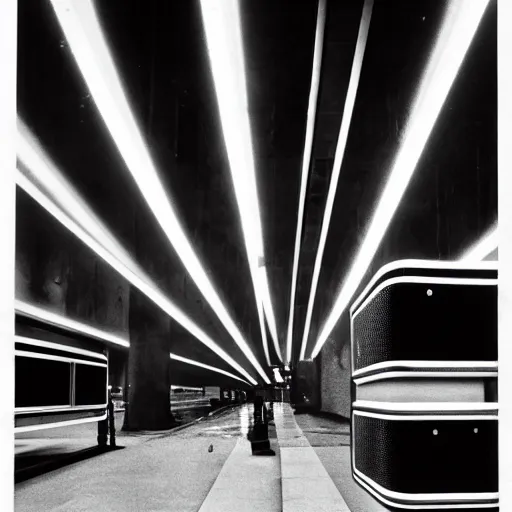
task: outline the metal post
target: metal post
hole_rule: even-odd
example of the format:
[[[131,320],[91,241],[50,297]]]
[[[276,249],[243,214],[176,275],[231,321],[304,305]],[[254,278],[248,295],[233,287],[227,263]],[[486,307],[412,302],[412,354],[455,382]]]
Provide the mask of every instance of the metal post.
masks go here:
[[[114,409],[114,405],[112,400],[110,391],[109,390],[108,411],[108,425],[109,429],[110,447],[116,447],[116,443],[115,422]]]
[[[108,435],[108,417],[98,422],[98,431],[97,440],[99,447],[103,447],[107,445]]]

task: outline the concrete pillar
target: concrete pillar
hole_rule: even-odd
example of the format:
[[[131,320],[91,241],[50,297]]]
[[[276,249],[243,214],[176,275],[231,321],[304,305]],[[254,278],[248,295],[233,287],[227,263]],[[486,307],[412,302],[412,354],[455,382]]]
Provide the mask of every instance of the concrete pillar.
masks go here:
[[[128,361],[128,403],[126,409],[123,430],[164,430],[173,426],[173,420],[170,409],[170,338],[171,319],[136,289],[131,286],[130,295],[129,318],[130,346]]]

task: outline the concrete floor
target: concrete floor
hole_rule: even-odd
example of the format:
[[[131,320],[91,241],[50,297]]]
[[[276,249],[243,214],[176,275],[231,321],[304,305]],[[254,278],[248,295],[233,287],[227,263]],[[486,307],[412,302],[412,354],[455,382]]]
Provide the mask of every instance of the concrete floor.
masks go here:
[[[350,509],[351,512],[381,512],[391,510],[381,504],[357,484],[352,477],[350,461],[350,425],[349,420],[335,419],[307,414],[300,414],[295,416],[296,421],[311,445]]]
[[[241,417],[241,408],[220,417],[204,420],[181,431],[165,435],[119,437],[119,444],[128,446],[124,449],[105,453],[17,484],[15,490],[15,510],[41,512],[80,512],[84,511],[137,512],[145,511],[152,512],[174,511],[195,512],[199,509],[240,437],[246,436],[249,426],[247,416]],[[74,430],[76,445],[80,439],[87,443],[91,434],[87,428]],[[55,441],[60,439],[56,428],[53,433]],[[25,443],[35,441],[33,437],[23,439]],[[80,432],[88,434],[86,438],[80,437]],[[214,451],[208,451],[211,444]]]
[[[324,478],[344,500],[344,506],[336,509],[354,512],[382,512],[390,510],[379,503],[353,480],[350,465],[349,422],[325,417],[302,414],[281,421],[277,438],[272,432],[271,446],[277,452],[275,457],[252,457],[247,437],[252,417],[252,406],[245,405],[218,416],[204,419],[178,432],[145,434],[119,432],[118,443],[123,449],[106,452],[16,484],[14,498],[15,510],[22,512],[94,512],[99,511],[118,512],[282,512],[285,498],[281,457],[286,450],[313,450],[317,458],[312,466],[314,455],[300,469],[300,460],[291,460],[293,468],[307,479],[300,489],[303,495],[306,488],[309,502],[304,510],[318,510],[318,488],[312,486],[315,470],[326,472]],[[35,453],[41,458],[96,446],[96,423],[17,435],[16,443],[17,463]],[[122,426],[122,417],[117,416],[117,425]],[[293,434],[292,427],[301,429]]]

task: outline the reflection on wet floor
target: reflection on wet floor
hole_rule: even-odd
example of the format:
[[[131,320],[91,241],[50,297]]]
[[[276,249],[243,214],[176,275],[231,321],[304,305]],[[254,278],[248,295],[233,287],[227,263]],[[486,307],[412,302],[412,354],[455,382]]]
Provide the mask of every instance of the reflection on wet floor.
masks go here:
[[[235,414],[231,414],[209,421],[215,421],[216,424],[208,425],[208,423],[201,423],[199,431],[194,428],[193,435],[204,437],[212,436],[235,437],[247,436],[251,427],[251,420],[253,412],[253,404],[244,404],[236,409]]]

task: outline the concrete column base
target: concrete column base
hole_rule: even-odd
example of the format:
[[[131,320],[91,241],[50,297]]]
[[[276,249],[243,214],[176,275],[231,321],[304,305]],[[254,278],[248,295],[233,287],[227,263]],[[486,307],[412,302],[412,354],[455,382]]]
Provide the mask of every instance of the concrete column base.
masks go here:
[[[130,344],[128,363],[128,402],[126,409],[123,430],[137,431],[142,430],[166,430],[175,425],[170,409],[170,335],[171,319],[137,290],[132,287],[130,291],[130,316],[129,320]]]

